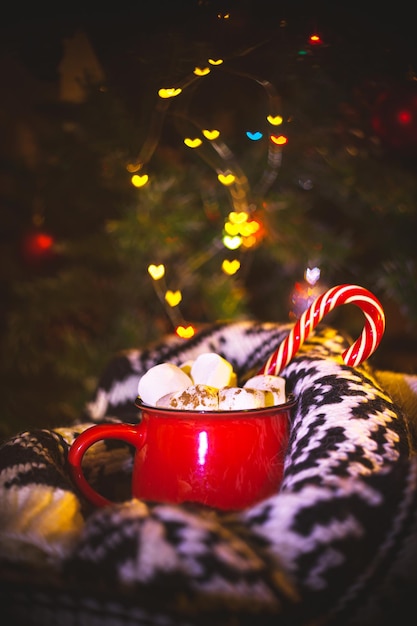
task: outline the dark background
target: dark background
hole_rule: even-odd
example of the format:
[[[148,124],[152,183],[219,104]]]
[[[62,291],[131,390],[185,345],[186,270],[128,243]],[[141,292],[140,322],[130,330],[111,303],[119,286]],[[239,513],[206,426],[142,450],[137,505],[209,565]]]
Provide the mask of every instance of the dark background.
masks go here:
[[[201,203],[193,202],[213,172],[196,168],[193,158],[181,152],[182,142],[171,128],[162,139],[163,155],[154,165],[169,166],[177,179],[173,191],[158,204],[144,190],[142,198],[151,204],[138,217],[132,210],[138,200],[126,177],[126,161],[135,157],[149,126],[158,87],[180,80],[209,56],[226,58],[231,68],[271,80],[296,120],[272,196],[285,204],[271,225],[272,238],[257,249],[243,281],[233,293],[232,314],[287,321],[290,295],[318,241],[323,244],[322,266],[324,283],[353,282],[367,286],[383,300],[387,315],[387,332],[374,360],[381,368],[414,373],[417,369],[417,284],[416,273],[417,193],[415,188],[417,153],[417,50],[413,11],[408,3],[266,2],[159,1],[107,5],[87,3],[44,6],[38,4],[10,6],[0,22],[0,67],[3,78],[0,102],[1,163],[0,208],[0,375],[4,389],[0,431],[7,435],[23,427],[72,421],[93,391],[101,370],[116,350],[141,346],[172,328],[145,269],[155,253],[163,248],[172,267],[181,270],[221,232],[223,218],[229,209],[219,196],[220,213],[210,221],[201,211]],[[79,105],[60,102],[57,96],[65,40],[81,30],[86,33],[105,73],[106,88]],[[184,290],[184,319],[205,323],[224,317],[231,286],[214,281],[218,267],[201,265]],[[217,91],[223,102],[202,92],[198,104],[216,118],[225,112],[240,130],[257,111],[259,90],[231,89],[233,75],[224,73]],[[59,254],[20,259],[20,248],[39,201],[45,215],[44,228],[51,231]],[[16,150],[22,126],[36,138],[36,159],[28,164]],[[375,129],[370,128],[373,107],[385,90],[391,95],[390,108],[378,113],[385,125],[375,142]],[[363,323],[361,312],[344,310],[333,322],[355,336]],[[319,34],[323,42],[299,63],[297,56],[313,33]],[[395,124],[397,111],[405,107],[415,117],[400,135]],[[299,177],[315,182],[309,191],[300,189]],[[244,143],[233,145],[245,165]],[[330,159],[317,158],[317,147],[327,149]],[[346,145],[356,149],[357,160],[346,155]],[[105,230],[112,221],[119,223],[119,232]],[[256,160],[247,169],[261,167]],[[147,210],[153,221],[142,218]]]
[[[250,1],[213,2],[209,0],[156,0],[152,2],[123,3],[119,6],[113,3],[106,7],[89,3],[45,7],[36,3],[23,8],[10,6],[0,25],[1,33],[1,49],[16,52],[38,76],[48,80],[56,79],[56,67],[62,51],[62,38],[69,35],[79,28],[85,29],[92,38],[102,61],[110,65],[121,60],[132,63],[138,53],[145,53],[143,39],[163,33],[177,32],[195,42],[206,42],[220,53],[235,51],[239,45],[247,47],[261,42],[274,35],[280,20],[289,20],[289,29],[301,36],[315,30],[330,44],[345,40],[353,45],[363,44],[363,60],[365,64],[373,49],[381,46],[390,51],[393,60],[408,57],[411,63],[415,61],[417,48],[413,15],[410,4],[405,2],[387,3],[365,2],[361,3],[315,2],[271,2],[266,0]],[[225,14],[232,11],[233,21],[222,20],[217,16]],[[163,37],[159,43],[163,47]]]

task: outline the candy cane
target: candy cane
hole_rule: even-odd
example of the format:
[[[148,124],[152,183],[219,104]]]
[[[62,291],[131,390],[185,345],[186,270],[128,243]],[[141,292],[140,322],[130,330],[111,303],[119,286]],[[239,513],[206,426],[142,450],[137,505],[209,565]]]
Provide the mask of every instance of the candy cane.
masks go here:
[[[311,332],[320,322],[327,313],[339,305],[351,303],[360,306],[366,318],[364,327],[360,336],[342,355],[345,364],[349,366],[356,366],[363,362],[375,351],[381,340],[385,329],[385,315],[381,303],[371,292],[361,286],[344,284],[332,288],[317,298],[298,320],[288,336],[279,347],[269,358],[258,374],[267,374],[278,375],[285,366],[289,363]]]

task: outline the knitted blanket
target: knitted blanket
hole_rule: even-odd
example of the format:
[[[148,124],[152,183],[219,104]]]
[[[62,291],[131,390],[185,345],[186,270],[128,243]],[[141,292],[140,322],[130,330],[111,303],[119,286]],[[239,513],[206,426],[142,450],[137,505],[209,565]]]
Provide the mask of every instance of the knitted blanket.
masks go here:
[[[97,443],[86,456],[85,473],[94,487],[116,503],[96,510],[81,497],[68,477],[67,454],[74,437],[92,424],[116,421],[138,422],[141,415],[134,405],[139,377],[153,365],[167,361],[179,364],[207,350],[217,352],[232,363],[241,383],[259,369],[293,326],[249,321],[209,326],[187,342],[171,336],[159,345],[114,356],[103,373],[96,392],[80,421],[72,426],[19,433],[0,447],[0,597],[4,624],[41,625],[108,625],[133,624],[242,626],[256,623],[268,625],[375,625],[415,623],[414,605],[417,594],[417,459],[414,448],[417,413],[417,377],[374,370],[368,361],[355,369],[345,366],[340,356],[351,341],[332,328],[320,325],[281,374],[297,400],[293,413],[283,482],[279,492],[245,511],[229,513],[194,504],[170,505],[129,499],[132,452],[123,442]]]

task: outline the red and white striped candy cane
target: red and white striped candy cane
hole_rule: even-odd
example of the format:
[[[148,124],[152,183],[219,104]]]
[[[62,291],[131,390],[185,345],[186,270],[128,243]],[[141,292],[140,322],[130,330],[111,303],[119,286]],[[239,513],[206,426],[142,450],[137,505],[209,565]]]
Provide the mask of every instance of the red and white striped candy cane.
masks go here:
[[[375,351],[381,340],[385,330],[385,316],[383,308],[378,299],[369,290],[357,285],[343,284],[332,288],[317,298],[298,320],[288,336],[270,357],[258,373],[263,374],[278,375],[285,366],[289,363],[311,332],[320,322],[327,313],[339,305],[352,303],[360,307],[366,318],[364,327],[360,336],[342,355],[344,361],[346,365],[355,367],[364,361]]]

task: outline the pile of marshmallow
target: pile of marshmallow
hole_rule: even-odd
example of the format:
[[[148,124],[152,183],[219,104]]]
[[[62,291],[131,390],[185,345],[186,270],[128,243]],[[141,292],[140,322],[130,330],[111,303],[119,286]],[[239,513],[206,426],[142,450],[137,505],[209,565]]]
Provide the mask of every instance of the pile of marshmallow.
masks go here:
[[[179,366],[171,363],[163,363],[152,367],[140,378],[138,386],[138,394],[141,401],[146,405],[170,409],[200,411],[219,411],[255,409],[283,404],[286,400],[285,389],[285,381],[282,377],[264,374],[251,377],[242,387],[237,387],[237,377],[232,366],[226,359],[215,353],[210,352],[201,354],[193,361],[189,361]]]

